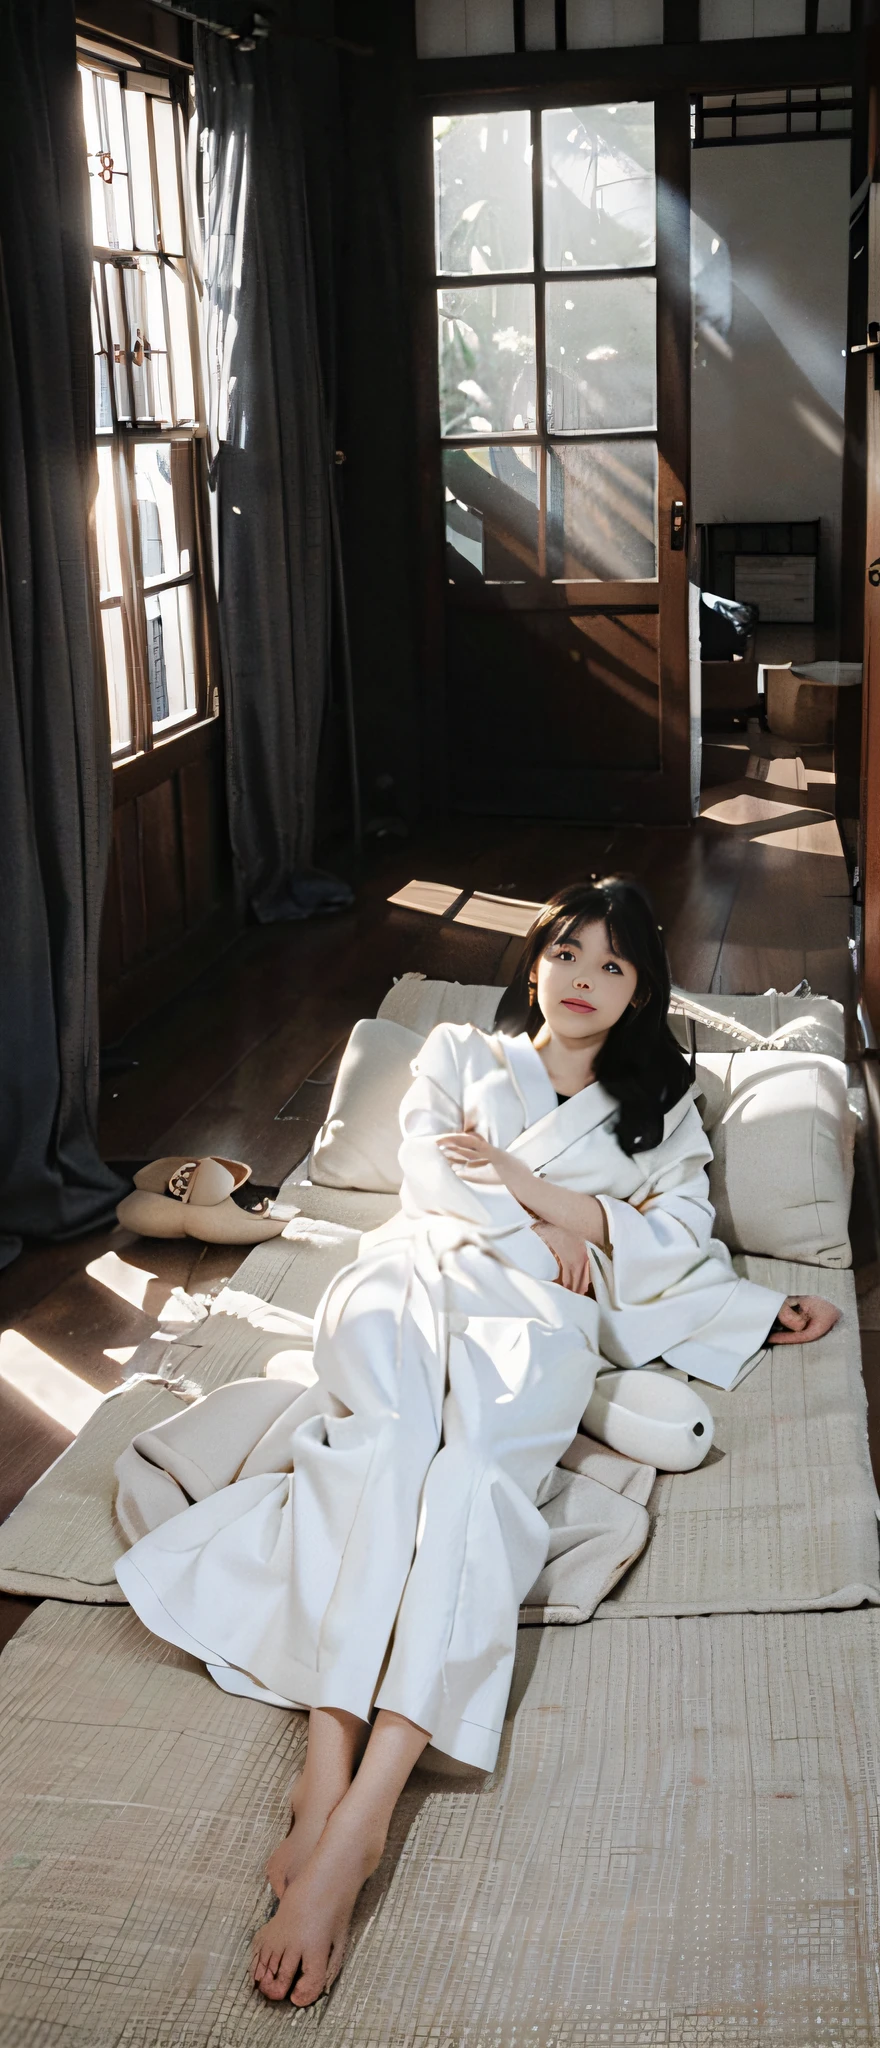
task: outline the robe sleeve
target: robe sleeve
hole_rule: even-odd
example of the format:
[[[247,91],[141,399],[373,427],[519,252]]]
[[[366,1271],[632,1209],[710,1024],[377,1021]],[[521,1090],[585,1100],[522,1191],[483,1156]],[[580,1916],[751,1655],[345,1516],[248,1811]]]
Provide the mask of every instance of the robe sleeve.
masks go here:
[[[532,1231],[532,1218],[503,1183],[499,1183],[489,1168],[466,1170],[452,1166],[436,1143],[437,1135],[464,1127],[465,1074],[469,1040],[473,1027],[441,1023],[432,1030],[412,1065],[413,1081],[400,1106],[402,1140],[399,1156],[402,1173],[401,1208],[404,1217],[442,1217],[465,1228],[470,1240],[491,1242],[497,1256],[540,1279],[556,1281],[557,1268],[552,1252]]]
[[[462,1075],[457,1046],[449,1027],[441,1023],[432,1030],[411,1067],[413,1079],[400,1104],[400,1125],[403,1139],[425,1136],[431,1137],[463,1127]]]
[[[606,1220],[608,1238],[614,1258],[617,1282],[627,1300],[647,1300],[682,1279],[704,1258],[712,1237],[714,1218],[706,1166],[713,1155],[695,1106],[691,1103],[683,1123],[668,1142],[660,1146],[646,1186],[628,1201],[599,1195]]]
[[[711,1235],[714,1221],[706,1165],[713,1155],[693,1102],[678,1126],[656,1150],[644,1185],[630,1201],[598,1195],[605,1216],[609,1249],[590,1246],[594,1292],[600,1307],[602,1351],[616,1363],[637,1366],[661,1357],[691,1373],[725,1385],[762,1345],[785,1296],[738,1277],[726,1248]]]
[[[434,1142],[439,1134],[464,1127],[462,1039],[471,1027],[455,1027],[442,1023],[434,1027],[412,1065],[413,1080],[400,1105],[401,1146],[399,1156],[402,1173],[401,1205],[404,1215],[445,1215],[485,1228],[493,1222],[492,1206],[474,1186],[474,1177],[457,1172]]]

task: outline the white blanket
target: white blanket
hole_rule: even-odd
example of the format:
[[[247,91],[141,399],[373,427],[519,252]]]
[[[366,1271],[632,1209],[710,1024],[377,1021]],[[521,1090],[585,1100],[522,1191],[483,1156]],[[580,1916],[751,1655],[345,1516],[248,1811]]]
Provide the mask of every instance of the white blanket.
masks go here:
[[[529,1038],[510,1040],[443,1024],[422,1048],[401,1110],[403,1187],[401,1214],[362,1239],[356,1260],[332,1279],[315,1318],[314,1382],[294,1398],[284,1384],[240,1383],[138,1440],[120,1474],[119,1520],[138,1541],[116,1569],[120,1585],[151,1630],[202,1658],[222,1686],[283,1704],[333,1705],[364,1716],[383,1705],[430,1729],[436,1746],[463,1761],[491,1766],[503,1720],[519,1610],[548,1559],[548,1520],[538,1511],[577,1429],[603,1358],[638,1364],[659,1353],[730,1380],[765,1335],[781,1298],[737,1277],[723,1248],[713,1244],[704,1168],[708,1146],[689,1098],[670,1112],[660,1146],[629,1160],[612,1135],[616,1106],[596,1083],[561,1106]],[[532,1229],[530,1216],[488,1169],[453,1170],[435,1139],[465,1121],[561,1184],[600,1195],[608,1226],[608,1246],[594,1255],[595,1300],[559,1286],[554,1255]],[[596,1535],[606,1578],[613,1582],[647,1540],[647,1521],[640,1503],[608,1494]],[[556,1550],[585,1542],[583,1524],[570,1530],[564,1510],[553,1533]]]

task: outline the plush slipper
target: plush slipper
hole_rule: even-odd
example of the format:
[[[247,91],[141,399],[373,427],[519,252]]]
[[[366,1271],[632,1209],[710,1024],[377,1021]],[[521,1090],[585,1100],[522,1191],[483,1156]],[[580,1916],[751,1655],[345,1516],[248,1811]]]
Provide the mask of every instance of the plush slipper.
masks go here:
[[[207,1242],[249,1245],[280,1234],[286,1218],[245,1211],[231,1197],[250,1178],[251,1168],[240,1162],[211,1157],[200,1159],[169,1157],[151,1162],[134,1175],[134,1192],[124,1198],[117,1207],[117,1218],[125,1227],[147,1237],[175,1238],[190,1237]]]

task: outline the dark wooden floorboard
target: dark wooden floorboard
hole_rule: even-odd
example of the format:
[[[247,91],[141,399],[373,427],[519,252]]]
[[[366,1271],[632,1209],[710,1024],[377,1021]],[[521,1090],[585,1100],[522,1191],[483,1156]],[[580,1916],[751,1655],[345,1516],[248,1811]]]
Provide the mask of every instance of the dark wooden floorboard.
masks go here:
[[[710,759],[738,774],[704,795],[705,816],[691,829],[639,829],[461,817],[405,841],[387,841],[370,853],[354,908],[342,916],[292,925],[251,928],[191,986],[130,1034],[121,1050],[137,1064],[106,1077],[101,1090],[101,1143],[104,1156],[121,1160],[215,1152],[248,1160],[256,1181],[277,1185],[308,1148],[310,1103],[285,1118],[278,1115],[359,1016],[373,1014],[393,977],[414,969],[442,978],[505,984],[513,970],[520,944],[507,933],[455,924],[388,904],[387,897],[414,877],[538,902],[568,881],[612,871],[630,873],[648,886],[664,931],[675,981],[698,992],[789,988],[806,975],[815,989],[852,1004],[848,891],[843,857],[789,842],[787,834],[829,822],[834,786],[743,781],[744,747],[725,751],[719,739]],[[139,1240],[118,1225],[69,1245],[30,1245],[0,1279],[0,1328],[12,1328],[96,1389],[119,1384],[126,1366],[106,1353],[127,1350],[149,1336],[174,1286],[195,1293],[232,1274],[245,1254],[234,1248]],[[7,1513],[71,1437],[0,1380],[0,1515]],[[871,1333],[865,1375],[872,1394],[872,1444],[880,1460],[880,1337]],[[34,1603],[0,1598],[0,1643],[5,1641]],[[863,1255],[876,1257],[873,1220],[859,1237]],[[746,794],[746,820],[725,808]],[[85,1269],[110,1253],[112,1258],[97,1276]],[[114,1290],[113,1280],[136,1296],[132,1301]],[[778,775],[792,775],[787,757]]]
[[[4,1647],[22,1624],[40,1603],[36,1600],[0,1594],[0,1651]]]
[[[6,1517],[28,1489],[67,1447],[73,1439],[73,1433],[45,1414],[14,1387],[0,1380],[0,1521]]]

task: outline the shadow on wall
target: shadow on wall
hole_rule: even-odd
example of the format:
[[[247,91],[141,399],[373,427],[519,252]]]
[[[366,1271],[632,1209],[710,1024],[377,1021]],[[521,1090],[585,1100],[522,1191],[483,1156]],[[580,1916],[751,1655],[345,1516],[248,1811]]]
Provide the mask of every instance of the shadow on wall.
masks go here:
[[[698,522],[819,518],[822,522],[817,607],[819,621],[834,623],[839,575],[848,244],[849,142],[843,141],[696,151],[693,160],[694,371],[692,393],[694,518]]]

